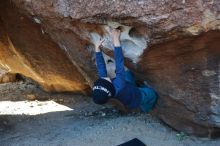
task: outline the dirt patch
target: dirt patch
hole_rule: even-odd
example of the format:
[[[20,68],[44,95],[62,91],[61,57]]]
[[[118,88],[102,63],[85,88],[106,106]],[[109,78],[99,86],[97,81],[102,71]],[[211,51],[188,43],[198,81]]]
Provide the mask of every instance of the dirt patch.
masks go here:
[[[89,97],[67,93],[46,93],[33,83],[22,81],[21,82],[2,84],[0,86],[0,92],[4,92],[4,100],[8,100],[19,101],[26,100],[24,94],[31,94],[50,99],[42,101],[42,106],[52,100],[56,101],[73,110],[65,111],[51,112],[43,114],[35,115],[0,115],[0,141],[1,145],[56,145],[91,146],[115,146],[131,139],[138,138],[149,146],[195,146],[199,145],[202,146],[218,146],[220,142],[220,139],[212,140],[188,136],[183,133],[177,133],[165,125],[159,120],[149,114],[131,113],[124,113],[109,105],[100,106],[93,103]],[[29,102],[41,102],[37,100],[35,101],[26,101]],[[40,104],[32,104],[36,106]],[[3,97],[1,94],[0,99]]]

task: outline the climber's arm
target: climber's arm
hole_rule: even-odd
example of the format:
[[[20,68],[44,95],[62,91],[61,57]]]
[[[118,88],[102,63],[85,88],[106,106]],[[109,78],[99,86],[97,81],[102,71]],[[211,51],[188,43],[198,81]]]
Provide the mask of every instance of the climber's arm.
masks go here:
[[[100,48],[100,47],[104,40],[100,41],[97,45],[96,43],[95,49],[96,53],[96,63],[99,77],[101,78],[102,77],[107,77],[106,65],[101,51]]]
[[[103,77],[107,77],[107,74],[105,62],[101,51],[100,52],[96,52],[96,62],[98,73],[100,78]]]
[[[124,64],[124,59],[121,46],[115,46],[114,51],[114,56],[116,64],[116,77],[120,77],[118,78],[124,79],[125,75]]]
[[[125,76],[124,63],[124,59],[122,49],[121,47],[119,37],[120,39],[120,30],[116,29],[115,28],[112,32],[112,35],[114,47],[114,56],[116,64],[116,76],[117,84],[118,88],[123,88],[125,84]]]

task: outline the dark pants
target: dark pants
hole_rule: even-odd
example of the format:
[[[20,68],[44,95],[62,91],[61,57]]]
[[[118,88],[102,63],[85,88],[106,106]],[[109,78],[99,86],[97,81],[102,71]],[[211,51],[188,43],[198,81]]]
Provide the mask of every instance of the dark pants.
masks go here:
[[[147,112],[151,110],[153,107],[156,101],[158,96],[157,95],[157,94],[154,89],[145,85],[141,87],[138,87],[141,93],[141,102],[139,108],[140,106],[140,108],[143,112]],[[126,81],[131,83],[135,86],[137,86],[135,82],[135,79],[133,73],[131,71],[127,70],[125,73],[125,79]]]

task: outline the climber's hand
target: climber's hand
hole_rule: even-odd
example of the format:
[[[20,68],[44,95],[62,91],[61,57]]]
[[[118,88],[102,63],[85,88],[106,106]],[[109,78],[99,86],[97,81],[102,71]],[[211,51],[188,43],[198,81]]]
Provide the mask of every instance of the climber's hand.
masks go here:
[[[116,28],[112,29],[112,38],[114,46],[119,47],[120,45],[120,37],[121,33],[120,29],[114,29]]]
[[[95,44],[95,50],[96,52],[100,52],[100,47],[102,47],[102,45],[105,40],[104,37],[103,39],[99,39],[101,40]]]

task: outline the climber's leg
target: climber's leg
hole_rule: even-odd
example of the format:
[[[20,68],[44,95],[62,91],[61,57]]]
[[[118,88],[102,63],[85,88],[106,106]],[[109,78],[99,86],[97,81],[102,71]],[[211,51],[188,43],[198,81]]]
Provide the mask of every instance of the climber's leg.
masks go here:
[[[140,109],[144,112],[149,112],[154,106],[158,97],[158,96],[154,89],[150,87],[144,86],[146,87],[143,87],[139,88],[139,89],[141,93],[141,98]]]
[[[154,89],[148,86],[144,84],[141,85],[141,87],[139,87],[139,89],[141,93],[141,98],[140,109],[144,112],[149,112],[154,106],[156,102],[158,96]],[[125,71],[125,80],[130,83],[134,85],[135,87],[136,85],[135,78],[133,74],[130,70],[126,70],[128,71]]]

